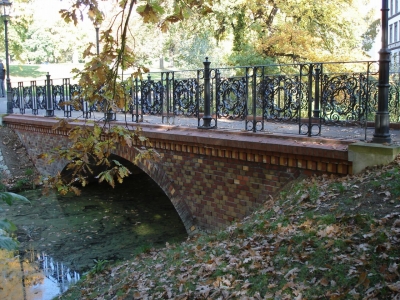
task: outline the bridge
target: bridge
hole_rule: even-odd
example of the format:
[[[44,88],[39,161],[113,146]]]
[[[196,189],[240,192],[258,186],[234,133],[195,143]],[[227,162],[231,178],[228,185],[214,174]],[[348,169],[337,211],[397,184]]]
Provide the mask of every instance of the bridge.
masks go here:
[[[343,127],[332,128],[330,132],[338,135],[334,138],[320,137],[310,137],[281,133],[250,133],[236,130],[216,129],[212,131],[200,130],[195,127],[173,125],[142,123],[143,134],[150,140],[161,157],[160,161],[143,161],[138,166],[158,184],[169,198],[175,207],[189,233],[199,230],[210,230],[227,226],[233,221],[243,218],[284,187],[287,183],[303,175],[307,176],[324,174],[345,175],[353,173],[354,161],[349,160],[349,148],[357,146],[371,150],[371,146],[365,143],[360,144],[356,138],[343,137]],[[3,117],[3,123],[14,130],[20,138],[40,173],[53,175],[63,170],[67,162],[58,161],[50,165],[38,158],[39,154],[48,152],[56,146],[68,145],[68,130],[51,129],[58,121],[54,118],[13,114]],[[119,147],[113,154],[131,161],[137,153],[131,148]],[[393,159],[397,153],[396,146],[378,146],[388,152],[382,158],[387,162]],[[364,150],[360,151],[356,149],[352,152],[361,155],[360,161],[365,162]],[[351,132],[359,132],[360,128],[351,128]],[[73,122],[71,126],[79,126],[83,123]],[[133,124],[132,130],[139,125]],[[400,133],[396,130],[394,136]]]
[[[303,176],[330,174],[342,176],[359,172],[367,166],[391,162],[399,152],[400,132],[395,128],[398,118],[397,105],[393,105],[391,134],[393,143],[389,146],[365,142],[372,138],[373,126],[369,118],[376,106],[376,81],[373,77],[372,62],[365,62],[367,74],[362,72],[349,74],[326,73],[327,68],[319,64],[293,65],[292,69],[299,68],[299,72],[292,75],[268,74],[263,67],[247,67],[236,72],[234,76],[220,76],[228,70],[199,70],[195,78],[184,78],[173,72],[164,72],[155,80],[148,78],[140,82],[136,79],[128,92],[131,98],[128,111],[102,112],[82,101],[81,111],[75,110],[67,103],[80,89],[65,79],[60,87],[48,78],[44,89],[34,83],[27,87],[21,82],[12,92],[12,105],[16,113],[3,116],[2,122],[16,132],[27,149],[38,170],[43,174],[53,175],[63,170],[67,162],[60,161],[48,165],[38,158],[39,154],[48,152],[56,146],[68,146],[68,129],[52,129],[59,117],[74,119],[69,126],[81,126],[89,117],[98,120],[105,118],[113,124],[127,124],[132,131],[139,125],[161,157],[159,161],[143,161],[137,166],[154,180],[171,200],[189,233],[225,227],[235,220],[243,218],[293,180]],[[132,162],[136,154],[134,149],[119,146],[113,154]],[[398,93],[393,92],[392,102],[398,103]],[[5,101],[0,99],[0,112],[4,112]],[[202,110],[202,105],[208,101],[210,111]],[[202,75],[216,73],[212,79]]]

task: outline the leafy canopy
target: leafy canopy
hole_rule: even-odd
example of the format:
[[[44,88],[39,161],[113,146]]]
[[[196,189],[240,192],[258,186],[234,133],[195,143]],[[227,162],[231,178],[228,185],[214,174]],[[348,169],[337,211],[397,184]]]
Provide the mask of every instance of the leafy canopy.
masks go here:
[[[83,98],[92,106],[101,104],[101,110],[112,113],[119,109],[127,111],[130,99],[128,91],[130,81],[134,78],[140,77],[149,70],[142,64],[136,47],[137,33],[131,30],[131,26],[139,15],[143,24],[155,24],[162,33],[177,31],[188,32],[187,28],[192,28],[193,36],[176,34],[196,47],[187,47],[187,53],[180,56],[186,60],[200,55],[195,52],[203,47],[210,52],[211,39],[221,42],[228,39],[233,39],[232,55],[228,59],[232,62],[249,63],[270,62],[302,62],[306,61],[347,60],[362,56],[362,43],[371,39],[375,35],[373,21],[370,17],[354,19],[363,0],[340,0],[330,1],[321,5],[320,1],[298,0],[221,0],[217,1],[205,0],[161,0],[139,1],[135,0],[107,1],[116,9],[111,17],[103,11],[98,0],[75,0],[69,9],[63,9],[59,12],[66,23],[77,24],[86,17],[96,24],[103,24],[100,36],[101,52],[97,54],[93,42],[83,53],[83,57],[87,62],[82,70],[74,70],[82,88],[80,94],[76,94],[71,104],[77,109],[81,108]],[[76,181],[86,184],[86,177],[78,172],[92,172],[91,164],[108,166],[108,170],[96,175],[100,181],[106,181],[113,185],[128,175],[127,171],[116,162],[112,163],[107,159],[118,143],[123,141],[141,141],[147,151],[151,151],[148,141],[138,132],[130,131],[127,124],[115,127],[106,119],[104,124],[97,123],[89,124],[81,131],[75,127],[70,132],[70,138],[73,144],[69,149],[58,149],[60,157],[69,160],[68,167],[75,177],[67,184],[68,188],[59,186],[61,191],[67,192]],[[170,41],[170,50],[175,41],[173,37]],[[204,30],[208,30],[212,34],[204,34]],[[186,24],[179,28],[178,23]],[[135,144],[128,142],[128,147]],[[61,127],[67,126],[61,123]]]

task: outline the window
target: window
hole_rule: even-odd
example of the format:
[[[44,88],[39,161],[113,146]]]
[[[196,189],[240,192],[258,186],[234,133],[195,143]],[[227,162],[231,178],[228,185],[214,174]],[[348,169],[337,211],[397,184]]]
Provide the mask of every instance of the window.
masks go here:
[[[398,11],[398,7],[399,9],[398,4],[398,0],[395,0],[395,12],[397,15]]]
[[[398,40],[398,22],[395,22],[394,25],[394,42],[397,42]]]
[[[393,43],[393,25],[390,25],[389,34],[389,43]]]
[[[391,0],[390,3],[390,9],[389,7],[390,11],[390,15],[393,15],[393,10],[394,12],[393,7],[393,0]]]

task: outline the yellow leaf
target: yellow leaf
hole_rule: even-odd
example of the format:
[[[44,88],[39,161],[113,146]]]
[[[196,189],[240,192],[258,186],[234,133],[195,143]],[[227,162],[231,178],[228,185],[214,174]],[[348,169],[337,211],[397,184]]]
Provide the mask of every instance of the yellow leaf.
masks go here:
[[[329,285],[329,280],[327,278],[323,277],[319,282],[322,286],[326,286],[325,287]]]
[[[389,284],[387,285],[390,290],[396,292],[400,293],[400,281],[397,282],[393,284]]]

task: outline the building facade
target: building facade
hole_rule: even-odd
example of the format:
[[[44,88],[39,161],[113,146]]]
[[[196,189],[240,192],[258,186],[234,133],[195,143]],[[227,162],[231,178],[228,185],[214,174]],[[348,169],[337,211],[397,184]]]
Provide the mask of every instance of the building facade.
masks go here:
[[[388,47],[391,51],[391,71],[400,71],[400,31],[399,33],[400,27],[400,9],[399,4],[400,0],[389,0],[389,4],[388,33]]]

